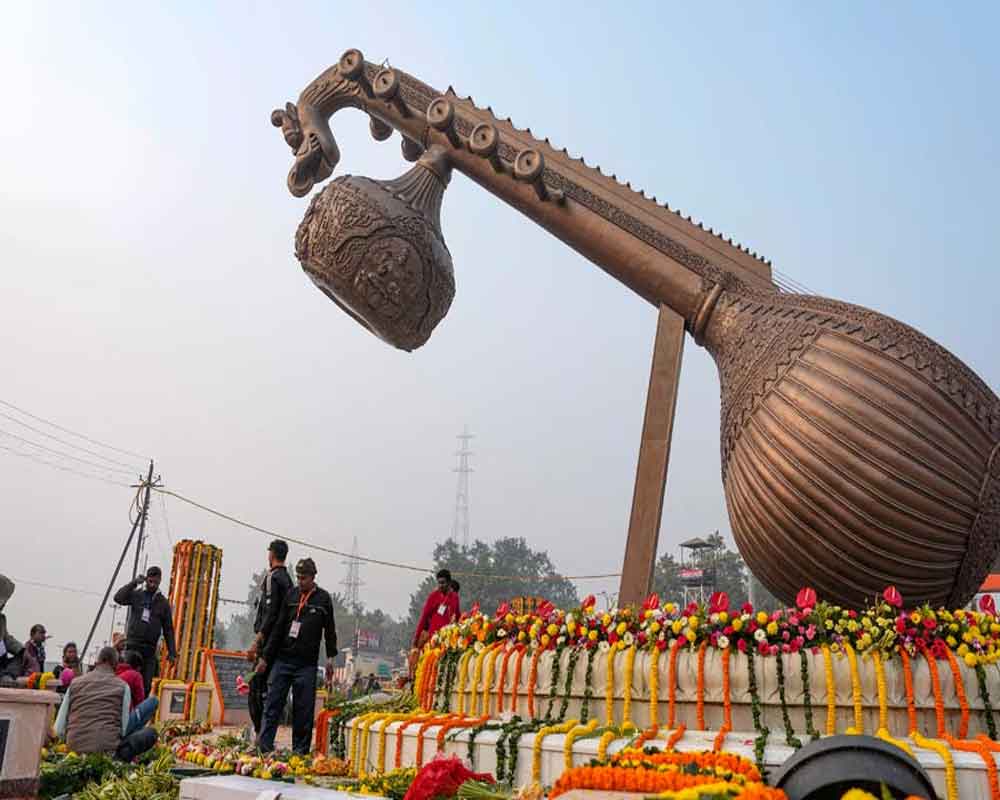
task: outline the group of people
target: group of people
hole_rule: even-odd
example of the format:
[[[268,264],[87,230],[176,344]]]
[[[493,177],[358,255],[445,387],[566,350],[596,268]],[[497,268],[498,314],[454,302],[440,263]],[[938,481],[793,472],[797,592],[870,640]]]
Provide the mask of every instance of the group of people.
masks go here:
[[[13,593],[15,585],[7,576],[0,575],[0,679],[13,680],[46,671],[47,657],[45,643],[50,637],[44,625],[36,624],[30,628],[28,640],[22,643],[9,632],[3,609]],[[64,647],[62,653],[62,661],[53,668],[52,672],[61,682],[62,686],[66,685],[77,675],[81,674],[81,664],[76,643],[68,642]]]
[[[328,670],[337,654],[337,638],[332,597],[315,583],[317,568],[312,558],[303,558],[295,565],[296,581],[294,586],[285,566],[288,550],[287,542],[274,539],[267,549],[268,570],[263,580],[254,622],[254,639],[248,651],[248,658],[254,665],[254,674],[250,682],[248,702],[257,745],[262,752],[272,752],[279,724],[290,689],[292,693],[292,745],[295,753],[308,754],[311,748],[321,640],[325,643]]]

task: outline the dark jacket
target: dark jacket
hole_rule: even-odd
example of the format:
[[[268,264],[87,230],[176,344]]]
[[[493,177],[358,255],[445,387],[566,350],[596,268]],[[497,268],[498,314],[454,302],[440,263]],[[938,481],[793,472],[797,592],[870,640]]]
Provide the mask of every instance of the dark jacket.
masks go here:
[[[294,638],[288,635],[295,620],[301,591],[297,585],[288,592],[278,620],[265,646],[264,659],[270,665],[278,658],[303,665],[318,664],[320,640],[325,637],[327,658],[334,658],[337,654],[337,640],[332,601],[329,593],[316,585],[297,619],[300,624],[298,635]]]
[[[261,641],[266,643],[272,631],[280,616],[286,598],[293,585],[287,570],[284,566],[279,566],[270,570],[263,580],[261,588],[261,595],[258,600],[253,629],[255,634],[260,634]]]
[[[117,590],[113,600],[118,604],[129,608],[126,636],[126,648],[148,652],[155,648],[162,633],[167,646],[169,657],[176,658],[176,651],[171,608],[165,596],[159,590],[151,596],[143,586],[138,587],[135,580]],[[149,623],[143,621],[143,610],[149,608]]]

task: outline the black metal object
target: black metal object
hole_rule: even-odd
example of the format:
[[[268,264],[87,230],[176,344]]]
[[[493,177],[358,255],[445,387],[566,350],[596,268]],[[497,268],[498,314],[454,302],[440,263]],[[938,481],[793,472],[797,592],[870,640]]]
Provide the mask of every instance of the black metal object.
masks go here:
[[[880,798],[882,785],[886,786],[893,797],[902,800],[910,795],[935,800],[937,796],[930,780],[923,768],[914,758],[898,747],[875,737],[860,735],[840,735],[816,740],[801,749],[784,763],[771,777],[772,785],[785,791],[790,800],[839,800],[849,788],[861,788]]]

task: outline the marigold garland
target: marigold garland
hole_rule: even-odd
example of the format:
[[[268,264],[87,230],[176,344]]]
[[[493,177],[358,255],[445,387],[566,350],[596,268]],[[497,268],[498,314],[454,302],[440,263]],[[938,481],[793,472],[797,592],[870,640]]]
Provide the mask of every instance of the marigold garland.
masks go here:
[[[423,678],[430,651],[429,648],[425,648],[419,655],[416,668],[414,673],[413,688],[414,695],[418,702],[422,701],[422,696],[421,692],[423,684]]]
[[[872,651],[872,659],[874,667],[876,680],[878,704],[878,730],[888,730],[888,716],[887,693],[886,681],[883,663],[879,654],[877,651]]]
[[[359,777],[364,777],[367,771],[368,749],[370,730],[370,726],[383,715],[377,712],[373,712],[365,715],[361,722],[357,726],[360,730],[360,734],[356,739],[356,745],[352,754],[354,757],[353,763]]]
[[[864,722],[862,706],[862,694],[857,655],[850,643],[845,641],[842,646],[849,662],[851,679],[853,712],[854,716],[854,725],[846,730],[847,734],[864,734]]]
[[[923,654],[928,665],[930,675],[934,698],[937,738],[942,739],[946,738],[945,718],[942,693],[939,674],[934,656],[928,650],[924,649]]]
[[[563,749],[564,755],[564,763],[566,769],[572,769],[572,754],[574,741],[580,736],[592,733],[597,727],[599,723],[596,718],[584,725],[578,725],[574,727],[566,733]]]
[[[899,651],[903,668],[905,695],[906,694],[909,734],[918,729],[918,725],[915,704],[913,677],[909,656],[904,648]]]
[[[386,771],[386,742],[388,725],[394,722],[409,718],[411,715],[407,713],[389,714],[381,723],[378,730],[378,746],[376,763],[378,772],[383,773]]]
[[[397,769],[401,768],[402,750],[404,739],[403,732],[411,725],[425,720],[434,714],[420,714],[412,717],[399,726],[395,732],[396,739],[395,743],[394,762],[394,767]]]
[[[612,741],[619,737],[616,729],[610,728],[604,732],[599,740],[598,746],[597,759],[601,761],[605,760],[608,748]]]
[[[644,730],[641,734],[631,745],[631,748],[640,749],[644,746],[646,742],[650,741],[656,738],[659,733],[659,729],[658,726],[651,726]]]
[[[992,798],[1000,797],[1000,781],[998,778],[996,764],[992,754],[993,753],[1000,751],[1000,745],[993,741],[984,734],[978,734],[975,741],[980,745],[981,749],[980,753],[986,763],[987,767],[988,780]],[[988,762],[986,755],[983,755],[984,750],[989,756]]]
[[[446,736],[451,730],[463,728],[468,728],[483,724],[487,722],[489,718],[488,715],[476,718],[464,718],[466,717],[455,718],[442,724],[436,735],[437,752],[443,752]]]
[[[707,646],[707,640],[702,642],[698,649],[697,660],[696,705],[696,719],[699,730],[704,731],[706,728],[704,710],[705,698],[704,694],[705,682],[705,657]]]
[[[606,663],[607,675],[605,689],[605,721],[607,725],[614,725],[614,720],[613,712],[614,704],[614,662],[616,650],[612,646],[607,653]]]
[[[489,648],[489,653],[486,659],[486,670],[484,683],[482,690],[479,712],[482,716],[490,714],[493,682],[495,673],[495,664],[500,652],[501,645],[499,644]],[[474,714],[476,709],[470,709]]]
[[[676,688],[676,674],[677,658],[680,646],[680,639],[675,639],[671,647],[670,656],[668,666],[668,720],[667,727],[673,729],[675,726]]]
[[[957,739],[963,739],[967,738],[970,715],[970,709],[965,690],[963,681],[958,663],[953,652],[948,647],[945,651],[951,670],[955,692],[960,706],[960,720]]]
[[[424,735],[428,728],[440,725],[444,725],[457,719],[455,715],[448,715],[444,716],[434,716],[421,724],[417,731],[416,754],[415,760],[418,769],[423,765]]]
[[[659,681],[659,660],[661,651],[655,647],[651,650],[650,657],[649,686],[649,712],[650,726],[657,728],[659,724],[658,709]]]
[[[910,755],[914,756],[912,749],[906,741],[893,737],[886,728],[880,728],[876,733],[876,737],[881,739],[901,749]]]
[[[626,653],[624,671],[624,682],[623,719],[622,728],[634,728],[635,726],[631,719],[632,694],[634,675],[634,665],[637,649],[635,645],[631,645]]]
[[[532,718],[536,717],[535,704],[535,693],[537,681],[537,669],[538,661],[542,653],[541,649],[536,649],[532,656],[530,667],[528,687],[528,695],[527,699],[528,705],[528,716]]]
[[[497,691],[497,699],[496,703],[497,713],[500,714],[504,711],[508,666],[510,658],[514,653],[514,648],[507,648],[504,652],[502,662]]]
[[[542,744],[545,737],[551,734],[567,733],[574,727],[578,725],[578,720],[574,719],[560,724],[552,725],[543,727],[536,733],[533,745],[532,760],[532,782],[540,782],[541,778],[541,766]]]
[[[519,691],[522,669],[522,665],[526,652],[526,648],[522,645],[518,645],[516,649],[517,651],[517,657],[515,661],[515,667],[512,685],[510,704],[510,711],[517,715],[517,705],[519,697]]]
[[[914,742],[920,747],[931,750],[938,754],[944,763],[945,769],[946,800],[958,800],[958,794],[956,774],[953,758],[948,746],[941,742],[924,737],[917,729],[910,734]]]
[[[468,712],[475,714],[478,706],[478,692],[479,684],[482,678],[483,670],[483,662],[487,655],[488,651],[485,647],[477,654],[474,666],[469,705]]]
[[[458,666],[459,675],[458,698],[458,704],[457,713],[464,714],[466,709],[465,692],[468,679],[468,663],[474,655],[474,651],[470,649],[463,653]]]
[[[831,650],[829,646],[824,644],[821,649],[824,661],[825,680],[827,708],[826,727],[826,736],[836,735],[836,685],[834,675]]]
[[[722,684],[723,706],[723,724],[720,728],[713,742],[713,751],[720,751],[727,735],[732,729],[732,706],[730,694],[730,652],[727,648],[722,651]]]
[[[677,729],[673,731],[666,741],[664,749],[667,751],[673,751],[677,745],[686,733],[686,725],[682,722]]]
[[[998,800],[1000,796],[1000,781],[995,760],[989,744],[985,744],[978,736],[975,740],[958,739],[949,736],[945,739],[953,748],[963,752],[975,753],[979,755],[986,768],[991,800]]]

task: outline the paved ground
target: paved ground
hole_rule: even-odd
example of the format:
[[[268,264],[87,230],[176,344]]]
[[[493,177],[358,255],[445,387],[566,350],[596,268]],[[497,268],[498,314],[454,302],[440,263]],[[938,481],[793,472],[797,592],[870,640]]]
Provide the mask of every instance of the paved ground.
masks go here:
[[[243,728],[239,727],[219,726],[215,726],[212,733],[203,737],[203,739],[210,742],[223,735],[231,735],[240,736],[243,732]],[[275,745],[276,749],[290,749],[292,740],[291,726],[280,726],[275,741]]]

